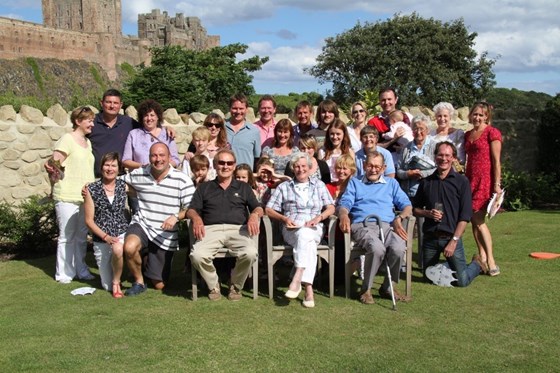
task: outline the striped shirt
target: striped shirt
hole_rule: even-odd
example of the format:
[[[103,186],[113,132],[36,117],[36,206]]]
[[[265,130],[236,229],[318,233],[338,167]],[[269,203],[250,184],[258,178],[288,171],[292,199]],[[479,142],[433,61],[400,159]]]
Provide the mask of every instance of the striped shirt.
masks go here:
[[[171,230],[165,231],[161,227],[164,221],[172,215],[178,214],[180,210],[187,209],[195,189],[191,180],[183,173],[177,170],[170,165],[170,169],[167,175],[158,184],[150,173],[151,165],[136,169],[130,173],[123,176],[124,181],[136,190],[139,202],[139,209],[132,219],[131,224],[136,223],[140,225],[150,240],[163,250],[178,250],[178,229],[177,225]]]

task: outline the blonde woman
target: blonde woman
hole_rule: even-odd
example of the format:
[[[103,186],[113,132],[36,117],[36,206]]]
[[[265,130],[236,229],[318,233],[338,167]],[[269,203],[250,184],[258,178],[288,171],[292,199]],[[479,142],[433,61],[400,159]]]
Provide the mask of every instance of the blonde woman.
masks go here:
[[[53,196],[59,231],[57,250],[55,280],[63,284],[69,283],[76,277],[83,280],[90,280],[94,278],[85,262],[88,229],[85,223],[82,189],[86,183],[94,182],[94,159],[91,143],[86,136],[91,133],[94,123],[94,113],[88,106],[76,108],[71,114],[71,121],[73,125],[73,131],[62,136],[56,143],[52,157],[55,162],[59,162],[65,169],[65,176],[53,185]]]

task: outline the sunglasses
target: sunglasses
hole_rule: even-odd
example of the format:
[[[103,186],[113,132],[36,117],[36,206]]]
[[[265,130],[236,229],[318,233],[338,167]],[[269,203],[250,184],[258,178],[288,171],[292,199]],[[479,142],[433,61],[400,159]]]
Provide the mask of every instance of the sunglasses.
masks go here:
[[[214,127],[217,128],[221,127],[219,123],[208,123],[204,125],[208,128]]]
[[[354,115],[359,113],[363,113],[366,111],[363,109],[357,109],[359,110],[355,110],[351,113]]]
[[[216,163],[218,163],[218,165],[223,166],[227,165],[228,166],[233,166],[235,163],[235,161],[228,161],[220,160]]]

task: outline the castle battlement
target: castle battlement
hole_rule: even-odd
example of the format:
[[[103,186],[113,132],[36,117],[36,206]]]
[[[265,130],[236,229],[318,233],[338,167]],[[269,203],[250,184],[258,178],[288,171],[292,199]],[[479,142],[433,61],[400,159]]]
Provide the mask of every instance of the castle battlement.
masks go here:
[[[149,48],[155,46],[178,45],[188,49],[203,50],[218,46],[220,42],[219,36],[209,36],[197,17],[186,17],[181,13],[171,18],[165,10],[162,14],[157,8],[152,13],[139,15],[138,25],[139,33],[138,37],[122,36],[122,13],[120,0],[42,0],[43,19],[44,24],[40,24],[0,17],[0,57],[6,59],[14,59],[26,57],[59,59],[64,60],[74,59],[97,63],[106,71],[109,78],[113,80],[117,78],[117,65],[126,62],[132,65],[149,64],[150,60]]]

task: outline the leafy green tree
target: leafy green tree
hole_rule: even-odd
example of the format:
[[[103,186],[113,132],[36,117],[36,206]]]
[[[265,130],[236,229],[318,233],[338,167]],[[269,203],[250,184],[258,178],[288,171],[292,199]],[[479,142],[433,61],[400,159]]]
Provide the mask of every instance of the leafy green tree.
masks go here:
[[[547,102],[545,109],[542,115],[538,133],[539,148],[538,159],[537,163],[541,171],[555,174],[560,180],[560,167],[558,160],[560,157],[560,94],[557,94],[553,99]]]
[[[462,19],[444,23],[433,18],[424,19],[414,13],[408,16],[397,15],[383,22],[359,24],[335,37],[327,38],[321,54],[317,57],[317,64],[306,71],[319,79],[320,83],[333,82],[333,98],[340,103],[358,99],[360,91],[377,90],[383,86],[391,85],[398,89],[400,101],[409,105],[425,105],[430,106],[439,101],[448,101],[458,106],[469,105],[475,100],[484,97],[488,91],[495,83],[492,70],[495,60],[489,59],[485,51],[479,58],[473,47],[476,34],[468,32]]]
[[[241,61],[236,61],[236,56],[244,54],[248,47],[242,44],[232,44],[222,47],[216,47],[209,50],[199,51],[187,50],[177,46],[159,47],[151,49],[152,58],[150,66],[140,67],[138,71],[126,85],[125,99],[134,104],[148,98],[156,99],[165,108],[175,108],[180,112],[206,111],[218,107],[227,107],[228,99],[232,94],[239,93],[249,95],[254,93],[254,89],[251,84],[253,77],[248,73],[260,70],[263,64],[268,61],[268,57],[255,56]]]

